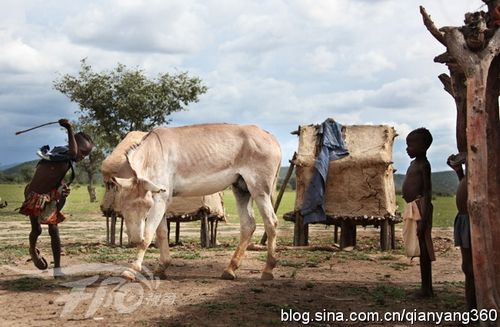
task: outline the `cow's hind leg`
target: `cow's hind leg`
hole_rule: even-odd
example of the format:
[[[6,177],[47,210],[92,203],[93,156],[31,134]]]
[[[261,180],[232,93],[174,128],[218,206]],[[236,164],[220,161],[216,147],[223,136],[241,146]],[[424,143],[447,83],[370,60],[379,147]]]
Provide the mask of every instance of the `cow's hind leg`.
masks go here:
[[[250,194],[246,188],[246,186],[241,178],[238,182],[234,184],[232,188],[236,199],[238,211],[240,218],[240,242],[229,264],[222,274],[222,278],[230,280],[235,279],[235,275],[234,271],[239,267],[243,256],[254,232],[256,227],[255,221],[253,215],[252,203]]]
[[[264,224],[265,230],[267,237],[268,253],[265,267],[262,273],[261,279],[266,280],[270,280],[274,278],[272,272],[276,265],[277,261],[275,253],[276,249],[276,235],[277,219],[273,207],[270,194],[260,193],[262,194],[254,195],[254,199],[261,214]]]

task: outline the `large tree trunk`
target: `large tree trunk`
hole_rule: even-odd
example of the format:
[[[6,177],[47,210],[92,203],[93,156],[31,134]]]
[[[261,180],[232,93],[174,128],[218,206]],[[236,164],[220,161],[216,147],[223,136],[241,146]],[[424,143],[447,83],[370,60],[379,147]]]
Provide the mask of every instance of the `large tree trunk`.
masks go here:
[[[448,27],[438,30],[422,6],[421,11],[424,20],[424,24],[434,37],[447,48],[447,52],[434,60],[447,64],[450,69],[450,82],[451,88],[447,87],[446,78],[441,78],[446,90],[451,90],[457,106],[457,142],[460,152],[465,146],[467,151],[468,207],[471,224],[471,231],[475,281],[477,300],[479,309],[494,309],[499,310],[500,306],[500,174],[499,154],[500,150],[500,127],[498,99],[500,92],[500,29],[500,1],[487,1],[489,13],[466,14],[466,26],[460,28]],[[482,326],[495,326],[494,322],[482,322]],[[467,125],[464,138],[463,125]],[[463,116],[464,106],[466,114]]]

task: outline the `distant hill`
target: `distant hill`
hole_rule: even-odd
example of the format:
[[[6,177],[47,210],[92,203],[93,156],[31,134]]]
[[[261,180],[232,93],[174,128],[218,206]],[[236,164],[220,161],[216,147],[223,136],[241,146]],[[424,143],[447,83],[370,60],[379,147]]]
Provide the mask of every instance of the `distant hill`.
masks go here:
[[[458,185],[458,179],[454,171],[444,171],[442,172],[433,172],[431,175],[433,192],[441,194],[454,194]],[[395,188],[397,192],[401,191],[402,186],[405,176],[404,174],[395,174],[394,176]],[[279,178],[281,182],[285,177],[289,167],[285,166],[280,168]],[[290,180],[295,180],[295,170]]]
[[[9,183],[24,183],[29,181],[39,160],[34,160],[19,164],[4,170],[0,170],[0,182]],[[86,173],[85,173],[79,169],[77,163],[75,171],[76,177],[76,181],[83,184],[87,182],[88,180]],[[100,173],[96,173],[94,182],[99,183],[103,180]],[[69,176],[70,172],[66,175]]]
[[[15,175],[20,174],[24,167],[30,167],[35,168],[39,160],[35,160],[31,161],[28,161],[23,163],[17,164],[14,165],[2,170],[3,173],[7,175]]]
[[[458,184],[458,179],[454,171],[443,171],[441,172],[433,172],[431,175],[433,193],[446,194],[455,194]],[[395,187],[396,191],[401,191],[402,186],[405,176],[406,175],[400,174],[394,174]]]
[[[19,163],[12,163],[14,164],[0,165],[0,172],[8,169],[17,165],[19,165]]]

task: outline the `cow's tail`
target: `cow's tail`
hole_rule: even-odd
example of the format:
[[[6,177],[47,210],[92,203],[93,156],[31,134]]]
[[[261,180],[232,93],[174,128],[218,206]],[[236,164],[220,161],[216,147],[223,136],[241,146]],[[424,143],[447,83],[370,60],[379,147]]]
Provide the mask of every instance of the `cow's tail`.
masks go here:
[[[277,167],[275,177],[273,182],[272,185],[271,199],[273,206],[273,210],[276,206],[277,194],[277,187],[279,176],[280,171],[281,167],[281,159]],[[277,210],[278,209],[274,210],[277,211]]]

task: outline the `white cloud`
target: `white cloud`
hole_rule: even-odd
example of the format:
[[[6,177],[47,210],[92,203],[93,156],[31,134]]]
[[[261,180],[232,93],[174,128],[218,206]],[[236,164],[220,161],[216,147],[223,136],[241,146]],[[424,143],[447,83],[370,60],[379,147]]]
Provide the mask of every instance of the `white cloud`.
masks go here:
[[[438,26],[462,24],[464,12],[478,9],[483,2],[476,0],[457,0],[452,7],[436,0],[407,1],[387,0],[271,0],[258,2],[231,0],[149,0],[75,0],[70,3],[59,0],[43,1],[0,1],[0,40],[3,46],[0,55],[0,111],[2,115],[0,153],[16,148],[18,152],[7,160],[18,161],[38,148],[40,138],[13,138],[16,129],[65,116],[74,117],[75,105],[52,88],[52,81],[61,73],[76,73],[83,57],[97,70],[111,69],[119,62],[144,69],[150,77],[162,72],[187,71],[202,78],[209,90],[198,103],[190,105],[189,111],[172,115],[175,124],[214,122],[252,123],[260,125],[277,136],[282,144],[285,165],[296,147],[296,138],[288,133],[301,124],[320,123],[329,116],[344,124],[385,123],[394,125],[399,133],[394,150],[395,164],[400,171],[406,169],[408,161],[404,148],[404,138],[409,131],[420,126],[427,126],[436,138],[430,152],[433,169],[445,169],[442,158],[454,149],[455,111],[451,97],[443,91],[437,76],[447,68],[432,62],[433,58],[445,50],[423,26],[417,5],[424,4]],[[47,137],[47,142],[61,142]]]
[[[65,22],[65,27],[68,31],[69,36],[76,42],[93,46],[101,49],[137,52],[192,53],[202,48],[205,43],[210,40],[206,32],[208,28],[203,21],[203,7],[192,1],[150,1],[146,2],[140,1],[115,1],[108,1],[106,5],[96,4],[91,6],[75,17],[68,17]]]
[[[314,72],[315,71],[319,73],[330,71],[335,65],[337,60],[335,53],[331,51],[324,46],[319,46],[314,49],[312,53],[306,55],[307,60],[312,67]]]

